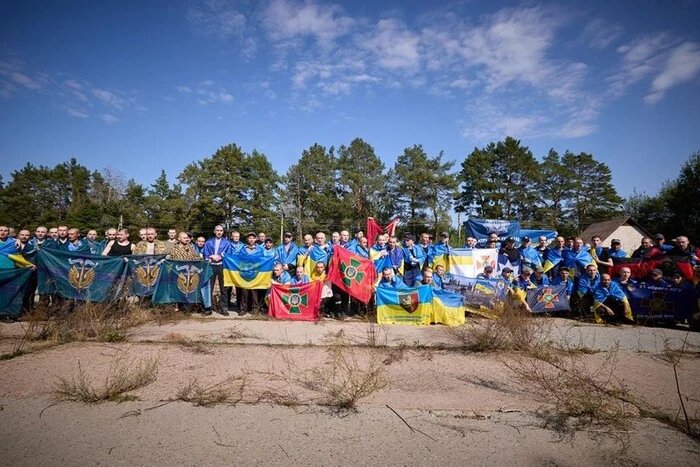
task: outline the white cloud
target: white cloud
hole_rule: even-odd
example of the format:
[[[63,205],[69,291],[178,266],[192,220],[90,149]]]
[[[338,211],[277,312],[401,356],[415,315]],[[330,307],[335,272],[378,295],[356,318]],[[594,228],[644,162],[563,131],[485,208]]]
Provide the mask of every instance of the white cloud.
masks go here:
[[[246,18],[244,14],[237,9],[237,3],[232,0],[205,0],[200,2],[191,2],[187,10],[186,18],[196,33],[203,35],[209,35],[218,37],[222,39],[232,36],[241,36],[246,27]]]
[[[66,80],[64,84],[69,87],[76,90],[81,90],[83,87],[83,85],[77,81],[72,79],[68,79],[70,80]]]
[[[395,19],[382,19],[377,24],[375,30],[368,34],[360,36],[357,41],[360,47],[374,54],[377,63],[383,67],[391,70],[402,69],[418,69],[420,61],[419,43],[420,39],[418,35],[408,30],[405,24]]]
[[[218,98],[219,96],[219,100],[225,103],[229,103],[233,102],[234,98],[230,93],[226,92],[220,92]]]
[[[674,41],[668,33],[654,33],[637,37],[630,42],[617,48],[622,59],[616,71],[606,80],[610,83],[608,92],[615,97],[621,96],[632,86],[651,75],[662,66],[665,54]]]
[[[96,89],[92,89],[92,94],[105,104],[116,109],[123,109],[127,102],[126,100],[113,92],[108,90],[100,89],[94,88]]]
[[[25,87],[31,90],[36,91],[40,90],[42,88],[42,84],[36,80],[31,78],[26,75],[19,72],[13,72],[9,74],[11,78],[15,83]]]
[[[89,114],[88,113],[81,110],[71,108],[67,108],[66,111],[69,115],[78,118],[88,118]]]
[[[693,42],[685,42],[671,51],[660,74],[657,75],[652,82],[651,91],[645,98],[646,103],[653,104],[661,100],[665,95],[668,90],[677,85],[691,80],[700,73],[700,44]]]
[[[186,94],[188,94],[192,92],[192,90],[190,87],[186,86],[179,86],[176,88],[178,92]]]
[[[115,124],[119,122],[119,118],[111,114],[102,114],[100,117],[105,123],[110,124]]]
[[[286,38],[303,37],[310,36],[316,38],[319,44],[327,47],[337,38],[348,33],[356,22],[352,17],[342,15],[342,8],[338,5],[323,5],[313,2],[302,3],[289,0],[272,0],[264,12],[264,24],[268,31],[268,35],[274,40],[278,41]]]
[[[595,18],[589,22],[583,30],[581,36],[582,41],[592,47],[598,49],[604,49],[617,40],[624,32],[624,28],[621,24],[615,23],[610,23],[602,18]]]

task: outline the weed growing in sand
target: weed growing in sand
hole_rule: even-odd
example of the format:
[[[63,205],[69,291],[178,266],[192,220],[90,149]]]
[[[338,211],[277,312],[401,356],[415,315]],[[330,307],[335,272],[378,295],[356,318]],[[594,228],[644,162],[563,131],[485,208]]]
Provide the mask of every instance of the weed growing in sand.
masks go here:
[[[165,342],[181,346],[184,349],[195,353],[210,354],[214,353],[211,350],[201,343],[192,340],[180,333],[172,332],[165,335],[162,339]]]
[[[527,350],[537,346],[537,342],[547,331],[551,325],[548,321],[536,318],[532,314],[514,306],[505,306],[496,319],[480,319],[463,326],[445,328],[450,337],[457,342],[462,350],[473,352],[486,352],[508,350]]]
[[[125,394],[153,383],[157,379],[159,361],[157,357],[139,360],[133,359],[118,358],[111,364],[103,385],[97,388],[78,363],[78,375],[69,379],[65,377],[59,377],[58,381],[54,386],[54,394],[57,399],[63,401],[71,401],[89,403],[97,403],[105,401],[118,401],[135,400],[135,397]]]
[[[220,404],[230,404],[235,405],[243,400],[247,384],[246,379],[242,376],[232,376],[221,382],[208,386],[203,386],[197,378],[190,379],[187,384],[180,389],[175,396],[175,400],[189,402],[196,406],[208,407]]]
[[[387,386],[386,370],[376,357],[376,353],[368,349],[349,345],[344,338],[338,338],[328,349],[329,356],[324,366],[310,368],[302,368],[287,354],[283,354],[284,365],[281,371],[274,371],[266,374],[270,379],[286,382],[291,386],[282,392],[276,389],[271,389],[265,392],[266,398],[273,402],[281,400],[289,401],[293,403],[312,403],[328,407],[335,413],[344,413],[355,410],[359,401],[382,389]],[[298,386],[314,394],[306,401],[294,391],[293,386]]]
[[[631,418],[636,414],[636,400],[623,383],[615,375],[617,362],[618,348],[614,347],[597,366],[583,361],[581,354],[562,352],[556,349],[542,347],[522,353],[510,354],[502,359],[503,364],[511,371],[519,383],[530,388],[546,403],[551,404],[551,409],[545,409],[541,414],[546,419],[546,426],[553,428],[559,433],[572,435],[577,431],[594,425],[603,433],[616,436],[624,444],[626,438],[618,436],[627,432]]]

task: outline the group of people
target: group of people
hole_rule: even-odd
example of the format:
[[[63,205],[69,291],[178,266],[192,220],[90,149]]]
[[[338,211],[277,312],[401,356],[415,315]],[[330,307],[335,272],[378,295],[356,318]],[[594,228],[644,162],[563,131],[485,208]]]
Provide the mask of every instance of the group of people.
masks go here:
[[[449,232],[442,232],[436,242],[430,233],[421,233],[417,238],[410,232],[401,237],[380,233],[372,244],[362,230],[332,232],[329,239],[324,232],[303,235],[301,244],[295,244],[295,234],[285,231],[279,243],[263,232],[249,232],[243,237],[239,231],[232,231],[227,236],[223,225],[217,225],[209,239],[173,229],[168,230],[166,240],[159,240],[156,228],[141,228],[138,233],[139,241],[132,242],[128,229],[107,229],[99,241],[97,231],[91,230],[83,237],[78,229],[61,226],[49,228],[38,226],[33,235],[27,230],[21,230],[16,234],[8,227],[0,225],[0,252],[7,252],[5,245],[14,244],[21,256],[0,254],[0,268],[32,265],[38,250],[48,248],[110,256],[162,254],[173,260],[207,260],[214,271],[211,286],[213,308],[203,309],[204,315],[210,315],[214,311],[227,317],[232,312],[246,314],[265,308],[266,291],[225,287],[223,257],[227,255],[262,255],[275,257],[271,282],[282,284],[299,284],[317,280],[324,281],[322,312],[342,319],[348,315],[367,313],[371,305],[360,303],[327,281],[326,273],[335,248],[344,248],[364,258],[375,260],[385,257],[377,286],[400,289],[424,284],[443,289],[450,280],[449,265],[444,259],[452,250]],[[490,265],[485,266],[477,279],[504,279],[513,296],[527,306],[523,297],[528,289],[548,285],[564,285],[573,306],[587,310],[592,308],[611,319],[630,319],[631,315],[624,302],[624,288],[634,284],[629,268],[621,268],[618,278],[609,275],[615,257],[651,258],[660,255],[686,257],[700,271],[700,250],[690,244],[687,237],[679,236],[668,246],[662,234],[643,238],[640,246],[631,255],[621,249],[620,240],[612,240],[610,247],[603,247],[600,236],[594,236],[589,244],[579,237],[556,237],[552,246],[545,236],[540,237],[536,246],[525,236],[518,247],[514,238],[508,238],[501,244],[497,234],[492,234],[482,248],[497,248],[506,265],[497,271]],[[655,270],[650,280],[671,282],[680,287],[694,287],[680,274],[664,278],[661,270]],[[37,283],[34,278],[27,290],[25,309],[33,306]],[[477,238],[468,236],[464,249],[478,249]]]

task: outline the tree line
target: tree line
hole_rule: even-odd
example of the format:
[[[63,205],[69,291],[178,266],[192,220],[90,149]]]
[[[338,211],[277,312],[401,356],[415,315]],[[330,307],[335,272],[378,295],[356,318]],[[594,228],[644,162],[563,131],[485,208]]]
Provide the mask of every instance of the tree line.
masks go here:
[[[93,172],[73,158],[54,167],[27,165],[13,172],[9,181],[0,181],[0,222],[19,228],[63,223],[83,229],[113,227],[121,222],[129,229],[150,225],[162,231],[173,228],[208,234],[217,223],[230,228],[278,232],[282,223],[285,229],[301,234],[318,230],[328,231],[363,226],[370,215],[384,223],[399,215],[409,231],[439,232],[451,228],[453,211],[465,216],[519,220],[523,227],[553,229],[565,234],[579,234],[588,224],[616,217],[627,212],[654,231],[689,233],[677,219],[688,218],[688,207],[678,201],[689,194],[689,182],[698,190],[698,153],[686,165],[677,181],[668,182],[657,197],[636,194],[624,201],[613,186],[610,168],[590,154],[551,151],[540,160],[516,138],[508,137],[501,141],[493,142],[468,154],[458,168],[441,153],[429,156],[420,144],[405,148],[388,169],[370,144],[359,138],[337,148],[315,144],[306,149],[284,174],[278,174],[264,153],[254,150],[248,153],[234,143],[222,147],[209,157],[188,164],[171,182],[165,171],[148,187],[109,168]],[[669,214],[659,219],[657,207],[662,204]]]

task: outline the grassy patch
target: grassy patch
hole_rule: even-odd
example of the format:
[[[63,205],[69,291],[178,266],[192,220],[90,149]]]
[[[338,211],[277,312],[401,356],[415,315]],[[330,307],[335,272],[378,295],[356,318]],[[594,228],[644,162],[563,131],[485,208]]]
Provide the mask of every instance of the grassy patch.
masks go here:
[[[157,379],[159,359],[154,357],[149,359],[142,360],[118,358],[111,364],[104,382],[101,386],[96,386],[84,371],[78,361],[78,376],[69,378],[61,377],[54,386],[54,395],[58,400],[80,402],[92,404],[107,401],[119,401],[136,400],[135,396],[128,395],[127,393],[153,383]]]
[[[209,354],[214,353],[208,347],[199,342],[191,340],[182,334],[174,332],[164,335],[162,339],[165,342],[181,346],[184,349],[190,351],[194,353]]]

